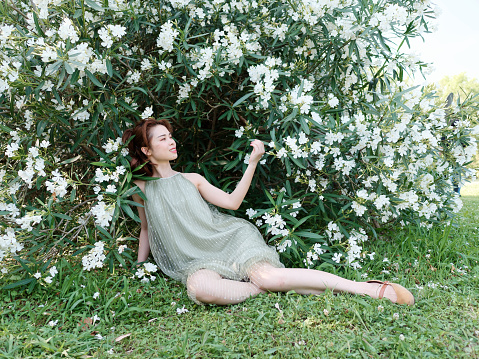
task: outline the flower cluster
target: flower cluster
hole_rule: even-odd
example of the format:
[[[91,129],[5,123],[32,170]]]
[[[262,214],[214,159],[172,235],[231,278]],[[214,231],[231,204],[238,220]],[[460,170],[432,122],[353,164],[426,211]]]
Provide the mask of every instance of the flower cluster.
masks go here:
[[[110,138],[107,142],[107,143],[102,146],[107,154],[118,151],[123,144],[122,141],[121,137],[119,137],[114,140]],[[126,148],[122,148],[121,151],[121,155],[126,156],[128,153],[128,149]],[[146,116],[142,118],[145,118],[150,116]]]
[[[111,24],[101,28],[98,32],[99,36],[102,40],[101,45],[107,48],[111,48],[114,39],[119,40],[126,34],[126,28],[122,26],[118,25],[111,25]]]
[[[141,282],[144,283],[151,282],[149,281],[153,281],[157,278],[152,274],[157,272],[158,267],[154,264],[147,262],[149,263],[143,263],[143,267],[139,267],[136,272],[135,275],[137,278],[141,278]]]
[[[55,197],[64,197],[67,193],[68,181],[56,170],[55,169],[52,173],[52,177],[53,176],[51,180],[45,182],[45,185],[48,191],[52,193]]]
[[[43,278],[41,273],[39,272],[37,272],[32,276],[38,280],[42,279],[41,280],[48,284],[50,284],[52,283],[52,279],[58,274],[58,270],[57,270],[56,266],[52,266],[48,271],[49,275],[44,278]]]
[[[271,94],[275,89],[275,81],[279,79],[280,72],[274,67],[282,65],[281,59],[277,59],[270,57],[264,63],[248,68],[248,72],[250,77],[250,81],[254,83],[254,92],[258,97],[257,101],[261,104],[263,108],[266,108],[271,98]]]
[[[1,268],[0,270],[2,274],[7,273],[7,269],[1,265],[4,259],[9,257],[14,256],[23,249],[23,244],[19,243],[16,238],[14,228],[7,228],[3,234],[0,233],[0,264]]]
[[[95,221],[96,225],[106,228],[109,226],[112,219],[115,208],[115,204],[109,204],[109,205],[102,201],[99,201],[96,205],[91,208],[90,213],[95,217]]]
[[[167,21],[161,25],[160,33],[157,39],[157,46],[161,48],[160,53],[167,52],[171,52],[173,49],[173,45],[176,38],[179,34],[178,30],[174,29],[172,21]]]
[[[104,241],[99,241],[94,244],[94,246],[88,253],[88,254],[82,257],[82,261],[83,269],[89,271],[96,268],[102,268],[106,257],[104,253],[105,249],[104,248]]]

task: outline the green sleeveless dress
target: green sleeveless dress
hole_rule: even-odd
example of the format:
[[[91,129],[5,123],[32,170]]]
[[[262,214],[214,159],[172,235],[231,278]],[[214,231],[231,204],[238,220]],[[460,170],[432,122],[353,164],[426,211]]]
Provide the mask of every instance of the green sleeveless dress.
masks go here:
[[[145,182],[145,210],[148,226],[148,235],[151,252],[157,264],[164,273],[174,279],[186,283],[188,276],[201,269],[211,269],[225,278],[239,281],[248,280],[248,271],[256,263],[265,261],[276,267],[284,267],[275,249],[267,245],[256,227],[248,221],[218,212],[213,206],[208,204],[202,197],[194,184],[184,177],[180,172],[170,177]]]

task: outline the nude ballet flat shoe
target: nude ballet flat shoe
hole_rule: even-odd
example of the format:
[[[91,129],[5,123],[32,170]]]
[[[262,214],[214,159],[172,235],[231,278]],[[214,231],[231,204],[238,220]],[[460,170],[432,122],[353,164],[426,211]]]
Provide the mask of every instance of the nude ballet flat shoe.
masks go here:
[[[375,283],[382,284],[382,286],[380,290],[378,298],[382,299],[387,286],[388,285],[392,286],[397,296],[397,300],[396,303],[399,304],[406,304],[410,306],[414,305],[415,302],[414,297],[411,292],[402,286],[398,284],[392,283],[387,281],[369,280],[371,281],[367,281],[367,283]]]

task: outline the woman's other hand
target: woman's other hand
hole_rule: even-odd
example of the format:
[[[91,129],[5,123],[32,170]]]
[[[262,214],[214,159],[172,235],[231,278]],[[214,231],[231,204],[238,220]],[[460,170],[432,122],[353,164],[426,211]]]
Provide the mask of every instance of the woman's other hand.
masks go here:
[[[252,146],[253,150],[250,156],[249,162],[250,164],[252,163],[257,164],[265,152],[264,145],[262,141],[256,139],[251,142],[250,146]]]

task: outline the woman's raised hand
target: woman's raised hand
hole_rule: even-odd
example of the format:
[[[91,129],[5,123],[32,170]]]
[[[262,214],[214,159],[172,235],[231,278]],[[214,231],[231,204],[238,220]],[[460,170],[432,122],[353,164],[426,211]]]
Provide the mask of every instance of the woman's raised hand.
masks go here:
[[[262,141],[256,139],[251,142],[250,146],[252,146],[253,150],[250,156],[249,163],[252,163],[257,164],[265,152],[264,145]]]

